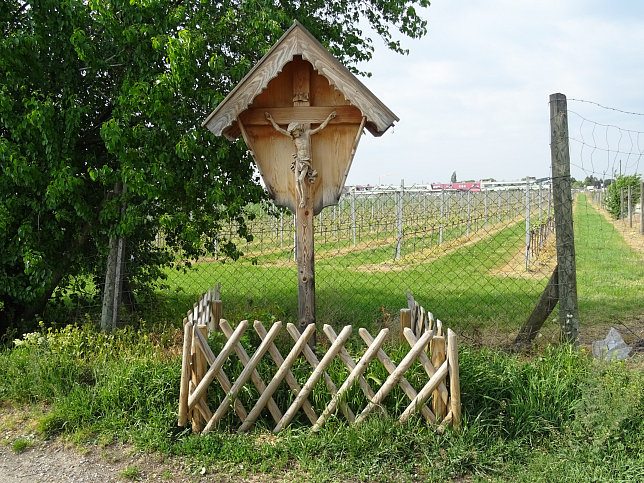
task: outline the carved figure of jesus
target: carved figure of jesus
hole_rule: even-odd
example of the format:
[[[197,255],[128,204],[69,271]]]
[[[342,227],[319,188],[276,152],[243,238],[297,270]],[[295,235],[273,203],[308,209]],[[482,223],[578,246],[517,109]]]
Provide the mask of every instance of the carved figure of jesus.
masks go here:
[[[280,127],[274,120],[269,112],[265,112],[265,117],[277,131],[291,138],[296,148],[296,153],[293,154],[294,160],[291,165],[291,170],[295,173],[296,183],[296,189],[300,208],[305,207],[305,177],[310,182],[308,183],[313,184],[318,174],[316,170],[312,169],[311,162],[311,136],[319,132],[326,127],[330,120],[336,117],[337,113],[334,111],[316,128],[312,130],[309,123],[294,122],[290,122],[286,130]]]

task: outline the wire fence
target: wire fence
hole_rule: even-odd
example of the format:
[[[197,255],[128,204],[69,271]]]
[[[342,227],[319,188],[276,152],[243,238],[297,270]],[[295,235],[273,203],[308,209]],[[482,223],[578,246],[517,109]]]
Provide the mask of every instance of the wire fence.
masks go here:
[[[466,344],[499,345],[511,343],[529,318],[557,265],[554,211],[556,178],[528,178],[514,182],[487,182],[440,185],[412,185],[347,187],[336,206],[326,207],[314,220],[316,322],[333,326],[398,327],[398,311],[407,305],[406,291],[462,336]],[[237,225],[223,227],[215,244],[234,242],[243,254],[235,261],[216,251],[197,260],[187,260],[177,252],[174,263],[164,269],[151,297],[142,298],[128,278],[133,259],[124,262],[123,318],[181,320],[203,292],[220,283],[224,319],[297,322],[298,308],[295,219],[290,211],[270,206],[248,206],[250,240],[237,238]],[[614,220],[604,212],[606,187],[578,190],[574,195],[574,254],[577,258],[577,286],[579,293],[580,340],[585,344],[603,337],[608,324],[621,328],[635,345],[644,335],[644,279],[643,236],[637,236],[640,205],[633,197],[630,219]],[[623,169],[639,169],[644,136],[639,144],[639,132],[629,127],[628,132],[613,122],[590,122],[590,114],[568,110],[571,165],[578,171],[597,176],[618,168],[621,155]],[[69,303],[69,318],[100,317],[100,296],[101,279],[72,290],[85,290],[84,303]],[[540,330],[537,342],[556,342],[560,335],[559,313],[555,310]],[[155,246],[164,249],[163,234],[158,235]],[[559,241],[573,245],[573,239]],[[570,198],[570,191],[560,196]]]
[[[571,164],[578,176],[577,209],[575,230],[580,318],[587,328],[580,336],[582,342],[603,339],[608,331],[607,326],[614,326],[630,345],[637,348],[644,348],[644,232],[642,228],[642,179],[644,147],[644,114],[601,105],[597,103],[580,99],[569,99],[568,110]]]
[[[533,308],[556,262],[553,231],[552,189],[550,179],[529,180],[515,183],[492,183],[465,190],[433,189],[429,186],[384,186],[346,189],[337,206],[325,208],[314,220],[316,296],[317,321],[335,326],[354,324],[366,326],[395,324],[399,309],[405,307],[407,289],[425,305],[433,307],[437,317],[447,321],[472,342],[487,344],[505,343],[517,332]],[[183,308],[188,309],[196,296],[217,282],[221,282],[224,311],[234,317],[297,321],[297,281],[295,217],[285,209],[272,216],[252,206],[256,218],[248,223],[252,241],[236,238],[236,226],[227,226],[218,242],[235,242],[244,254],[236,261],[218,257],[216,253],[192,263],[188,270],[182,262],[169,271],[160,291],[169,297],[175,297]]]

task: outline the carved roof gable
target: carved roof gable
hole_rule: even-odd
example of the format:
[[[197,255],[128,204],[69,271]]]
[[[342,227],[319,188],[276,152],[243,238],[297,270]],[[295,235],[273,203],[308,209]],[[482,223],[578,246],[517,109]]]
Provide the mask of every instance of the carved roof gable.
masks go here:
[[[324,76],[335,89],[339,90],[350,103],[359,109],[366,118],[365,127],[375,136],[380,136],[399,119],[344,66],[323,47],[299,22],[296,21],[267,53],[217,107],[202,124],[216,135],[223,135],[232,140],[239,135],[236,121],[239,115],[251,105],[256,97],[265,89],[270,81],[279,75],[285,65],[297,55],[310,62],[318,73]]]

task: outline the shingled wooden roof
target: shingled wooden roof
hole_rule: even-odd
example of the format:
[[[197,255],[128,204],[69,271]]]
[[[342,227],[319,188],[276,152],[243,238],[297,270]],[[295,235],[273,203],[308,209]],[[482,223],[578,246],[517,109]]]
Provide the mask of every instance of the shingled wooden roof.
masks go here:
[[[380,136],[399,119],[394,113],[390,110],[345,67],[320,44],[299,22],[295,22],[279,40],[217,107],[202,124],[216,135],[223,135],[232,140],[239,136],[239,129],[236,121],[239,115],[251,105],[255,99],[295,56],[300,56],[311,63],[314,69],[328,80],[353,106],[357,107],[366,118],[365,127],[375,136]]]

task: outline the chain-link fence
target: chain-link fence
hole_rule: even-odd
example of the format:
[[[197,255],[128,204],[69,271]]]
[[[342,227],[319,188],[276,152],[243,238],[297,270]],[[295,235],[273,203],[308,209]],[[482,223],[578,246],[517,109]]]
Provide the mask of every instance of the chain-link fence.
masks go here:
[[[406,307],[406,291],[471,344],[510,344],[537,309],[549,312],[562,294],[560,279],[548,290],[558,259],[557,246],[568,247],[563,263],[576,269],[576,285],[564,289],[579,292],[579,335],[583,344],[602,338],[610,324],[622,329],[636,344],[644,335],[644,279],[643,236],[639,234],[639,202],[623,202],[622,220],[615,220],[606,214],[606,187],[589,187],[574,194],[573,213],[574,235],[558,233],[559,245],[555,239],[555,202],[571,199],[569,174],[559,175],[553,171],[555,177],[505,182],[458,183],[442,185],[348,186],[336,206],[326,207],[314,220],[316,315],[318,324],[398,327],[399,309]],[[171,266],[165,267],[151,296],[143,298],[133,290],[135,283],[127,276],[135,262],[126,258],[123,266],[124,282],[121,313],[127,322],[130,312],[135,319],[155,320],[162,317],[177,324],[201,294],[220,282],[224,317],[234,321],[245,319],[298,321],[298,279],[295,217],[288,210],[248,205],[250,240],[238,238],[235,224],[221,229],[216,244],[234,242],[243,254],[236,260],[223,258],[218,250],[197,260],[185,260],[179,252]],[[570,151],[574,167],[597,166],[599,146],[584,129],[590,122],[584,116],[581,128],[573,115]],[[97,280],[66,289],[71,293],[88,295],[69,302],[70,318],[101,317],[100,286],[103,281]],[[537,341],[554,342],[559,338],[561,311],[555,309],[539,331]],[[163,234],[158,235],[156,245],[163,248]],[[626,153],[619,143],[612,153]],[[635,155],[629,151],[628,159],[634,161]],[[578,317],[573,312],[563,317]]]
[[[611,326],[615,327],[632,347],[644,348],[644,232],[642,228],[642,159],[644,152],[642,121],[644,114],[604,106],[594,102],[578,99],[568,99],[568,113],[571,165],[576,174],[575,235],[581,343],[587,343],[605,338]]]
[[[471,190],[433,189],[429,186],[384,186],[347,189],[337,205],[325,208],[314,220],[315,242],[316,308],[317,321],[335,326],[351,323],[358,325],[391,324],[396,319],[399,309],[406,306],[406,290],[410,291],[425,306],[473,341],[485,343],[506,342],[520,327],[532,310],[555,264],[551,183],[549,179],[529,180],[520,182],[477,184]],[[219,259],[216,254],[199,260],[187,269],[181,264],[168,271],[163,291],[168,296],[185,295],[184,308],[188,308],[196,296],[218,282],[222,282],[222,297],[225,313],[231,317],[297,319],[297,279],[295,223],[294,215],[287,211],[271,216],[253,206],[256,218],[249,223],[252,242],[236,238],[236,226],[230,226],[222,233],[220,242],[233,240],[244,253],[240,260]]]

